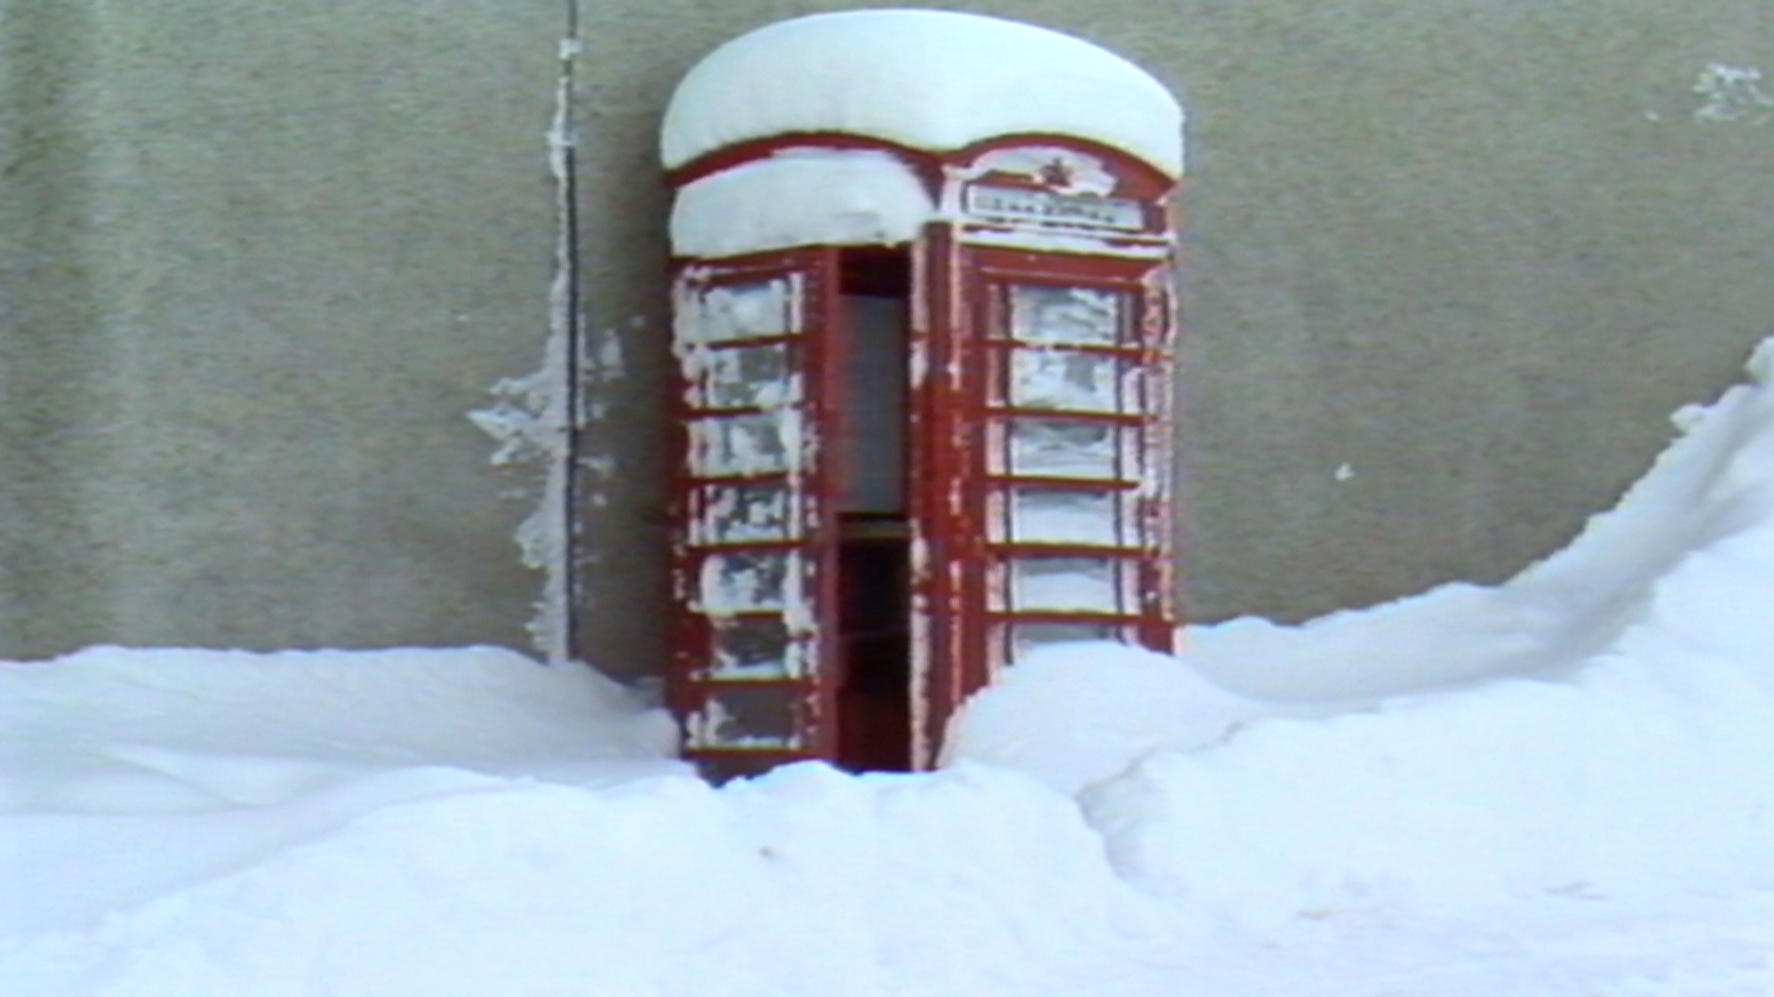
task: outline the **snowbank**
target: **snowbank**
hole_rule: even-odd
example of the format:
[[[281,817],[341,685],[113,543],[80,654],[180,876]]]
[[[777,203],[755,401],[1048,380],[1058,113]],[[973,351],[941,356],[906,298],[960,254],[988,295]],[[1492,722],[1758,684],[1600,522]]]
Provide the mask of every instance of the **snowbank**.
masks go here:
[[[0,669],[0,812],[108,813],[187,812],[279,803],[373,773],[423,765],[579,783],[607,782],[651,771],[683,771],[665,758],[676,737],[664,713],[641,711],[615,683],[584,667],[546,668],[504,649],[283,652],[274,654],[184,649],[141,651],[102,646],[52,661]]]
[[[1117,877],[1073,803],[1016,774],[964,766],[938,776],[852,778],[813,764],[715,790],[669,758],[673,732],[662,714],[641,710],[613,684],[582,667],[546,667],[502,650],[280,653],[96,649],[51,662],[0,668],[0,994],[182,997],[421,993],[434,995],[681,994],[1135,994],[1116,978],[1172,947],[1156,905]]]
[[[1031,660],[969,706],[950,769],[933,775],[849,777],[812,764],[713,789],[668,759],[669,725],[584,668],[547,668],[498,650],[283,653],[100,650],[0,673],[0,993],[53,997],[364,995],[1075,995],[1436,993],[1442,997],[1753,994],[1774,986],[1774,666],[1774,345],[1751,362],[1755,381],[1680,417],[1687,433],[1613,512],[1597,518],[1572,547],[1495,590],[1461,586],[1292,629],[1248,622],[1198,630],[1182,659],[1080,645]]]
[[[1118,644],[1079,643],[1039,647],[989,690],[975,697],[951,731],[945,751],[948,759],[1023,771],[1068,796],[1100,780],[1119,774],[1135,761],[1155,752],[1192,749],[1220,742],[1247,722],[1294,712],[1309,714],[1337,711],[1337,704],[1278,704],[1236,694],[1204,678],[1172,657]]]
[[[642,779],[600,791],[434,770],[373,777],[354,787],[357,814],[294,846],[278,843],[210,878],[119,903],[110,915],[0,943],[0,992],[35,995],[84,994],[220,997],[334,994],[521,995],[920,994],[964,996],[1139,992],[1116,980],[1173,946],[1156,906],[1119,880],[1105,862],[1097,839],[1065,800],[1013,774],[969,768],[922,778],[848,778],[822,766],[803,766],[719,791],[686,776]],[[314,800],[192,829],[257,835],[342,801]],[[157,835],[160,846],[199,850],[212,845],[200,835],[180,843]],[[91,824],[60,827],[63,837],[91,837]],[[78,868],[78,854],[61,854],[56,868]]]
[[[1063,791],[1076,790],[1122,872],[1154,892],[1266,922],[1385,896],[1389,903],[1468,906],[1550,891],[1592,896],[1647,896],[1701,882],[1774,875],[1774,640],[1774,358],[1766,344],[1749,365],[1755,383],[1734,388],[1712,407],[1678,414],[1686,433],[1612,512],[1596,517],[1572,546],[1497,589],[1452,586],[1388,606],[1289,628],[1249,620],[1194,632],[1191,651],[1175,662],[1086,646],[1057,650],[978,698],[966,723],[958,757],[1020,768]],[[1080,747],[1052,750],[1076,704],[1084,706],[1067,739]]]
[[[674,93],[662,125],[662,159],[672,169],[710,152],[752,139],[791,133],[838,132],[879,138],[917,149],[954,150],[988,138],[1021,134],[1062,134],[1094,140],[1143,159],[1174,177],[1182,171],[1182,112],[1165,87],[1140,68],[1092,44],[1055,31],[986,16],[934,10],[868,10],[813,15],[772,24],[725,43],[690,71]]]
[[[1578,683],[1509,682],[1466,692],[1393,702],[1380,710],[1312,722],[1278,721],[1252,726],[1224,745],[1198,753],[1158,753],[1082,794],[1092,824],[1104,833],[1117,869],[1156,894],[1228,912],[1260,926],[1308,913],[1380,903],[1400,909],[1466,909],[1544,893],[1640,902],[1705,884],[1715,887],[1774,875],[1774,778],[1765,762],[1774,748],[1774,687],[1737,665],[1687,653],[1677,676],[1657,673],[1673,661],[1610,660]]]
[[[119,907],[174,893],[318,839],[357,818],[392,805],[520,777],[595,788],[688,769],[668,757],[676,734],[664,714],[639,710],[614,683],[585,668],[544,668],[513,652],[497,649],[291,652],[263,655],[235,651],[94,649],[49,662],[0,666],[0,898],[0,933],[92,922]]]

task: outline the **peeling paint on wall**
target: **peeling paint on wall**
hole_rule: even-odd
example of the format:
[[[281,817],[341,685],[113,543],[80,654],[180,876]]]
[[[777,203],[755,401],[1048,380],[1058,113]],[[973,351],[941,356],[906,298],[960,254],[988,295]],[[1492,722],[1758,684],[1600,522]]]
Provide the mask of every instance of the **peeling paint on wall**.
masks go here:
[[[580,434],[581,446],[575,455],[574,472],[580,487],[575,504],[579,510],[603,508],[609,505],[608,486],[617,474],[618,464],[615,455],[608,449],[612,442],[608,434],[588,431],[611,417],[611,398],[617,385],[627,377],[625,357],[619,330],[607,327],[600,334],[583,336],[582,367],[579,373],[577,425],[587,431]],[[578,551],[575,570],[579,578],[601,560],[595,550]]]
[[[1706,102],[1692,114],[1696,120],[1711,122],[1746,121],[1760,126],[1774,119],[1774,93],[1763,87],[1763,71],[1756,67],[1740,67],[1714,63],[1710,65],[1698,75],[1691,90],[1704,98]]]
[[[543,573],[542,589],[526,627],[534,646],[551,665],[570,659],[572,531],[570,521],[572,477],[572,442],[580,413],[575,412],[577,370],[576,301],[577,254],[574,239],[573,149],[576,143],[571,117],[572,63],[581,50],[576,39],[565,39],[559,45],[560,73],[556,84],[554,116],[546,136],[550,171],[556,183],[556,270],[548,294],[549,331],[541,367],[527,376],[501,379],[489,391],[497,401],[489,408],[468,413],[471,420],[499,443],[490,460],[495,466],[529,468],[538,481],[520,494],[536,500],[531,512],[513,534],[524,566]]]
[[[535,613],[526,626],[535,647],[552,663],[567,659],[567,606],[565,560],[569,546],[566,513],[566,488],[569,430],[567,415],[567,335],[554,331],[547,341],[542,368],[524,377],[502,379],[489,390],[497,400],[492,407],[468,413],[471,420],[499,443],[490,461],[496,466],[532,469],[537,484],[515,493],[536,502],[530,514],[520,523],[514,535],[524,566],[544,572],[543,593],[534,603]]]

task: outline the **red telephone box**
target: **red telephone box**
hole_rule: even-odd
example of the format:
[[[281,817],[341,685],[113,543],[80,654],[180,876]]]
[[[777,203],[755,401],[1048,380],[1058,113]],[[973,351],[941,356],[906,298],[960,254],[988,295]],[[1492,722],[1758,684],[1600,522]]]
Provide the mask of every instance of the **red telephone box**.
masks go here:
[[[801,132],[756,137],[704,152],[669,172],[680,210],[674,221],[673,621],[668,698],[683,727],[685,753],[716,777],[754,773],[787,761],[819,757],[858,769],[924,769],[936,764],[946,723],[963,701],[1029,647],[1055,641],[1108,638],[1168,651],[1177,625],[1171,545],[1173,172],[1096,138],[1057,134],[991,136],[953,150],[930,150],[853,132]],[[730,239],[708,233],[728,224],[744,230]]]

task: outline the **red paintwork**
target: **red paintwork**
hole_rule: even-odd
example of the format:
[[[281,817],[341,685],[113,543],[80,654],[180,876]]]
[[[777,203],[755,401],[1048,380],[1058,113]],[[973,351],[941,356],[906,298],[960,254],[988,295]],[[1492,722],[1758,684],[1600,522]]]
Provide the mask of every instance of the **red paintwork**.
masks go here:
[[[1177,623],[1170,492],[1172,344],[1175,334],[1172,219],[1166,200],[1176,183],[1147,164],[1089,142],[1058,136],[1007,136],[947,154],[908,149],[854,135],[782,135],[721,150],[672,172],[674,187],[793,147],[879,149],[901,157],[941,198],[944,186],[988,180],[995,186],[1043,189],[1040,179],[1014,174],[962,176],[974,159],[990,151],[1025,146],[1065,148],[1103,161],[1118,180],[1112,196],[1142,202],[1145,228],[1136,232],[1100,232],[1103,253],[1012,248],[992,242],[1019,228],[1009,223],[936,221],[909,248],[912,283],[908,350],[926,352],[928,378],[912,389],[907,410],[907,519],[929,553],[926,570],[912,577],[924,640],[914,643],[912,769],[935,765],[946,725],[963,702],[1005,664],[997,632],[1006,622],[1100,622],[1117,626],[1143,646],[1169,651]],[[1135,414],[1064,414],[1065,421],[1119,424],[1138,441],[1133,447],[1156,486],[1132,501],[1137,545],[1127,548],[1016,544],[989,539],[990,496],[1013,480],[1026,486],[1061,480],[1067,489],[1116,489],[1112,482],[1008,477],[993,470],[989,449],[994,427],[1024,412],[995,397],[1011,352],[1005,336],[1008,288],[1019,283],[1114,290],[1132,305],[1124,343],[1078,349],[1123,356],[1142,370],[1143,403]],[[804,680],[746,685],[779,688],[795,699],[800,748],[705,747],[687,752],[714,776],[746,775],[799,758],[838,758],[838,692],[843,672],[837,635],[838,487],[843,456],[821,450],[806,477],[803,537],[794,543],[734,545],[723,550],[797,549],[808,567],[818,669]],[[805,283],[806,331],[798,338],[808,417],[821,440],[837,440],[845,342],[839,287],[840,249],[812,247],[712,260],[674,260],[678,280],[713,286],[797,273]],[[712,651],[712,621],[692,606],[701,564],[711,551],[688,544],[694,490],[702,481],[689,475],[689,420],[685,375],[678,370],[672,381],[673,444],[674,610],[668,701],[680,719],[696,715],[719,685],[704,676]],[[992,609],[993,560],[1021,553],[1080,554],[1124,559],[1136,574],[1139,603],[1118,614],[1018,613]]]

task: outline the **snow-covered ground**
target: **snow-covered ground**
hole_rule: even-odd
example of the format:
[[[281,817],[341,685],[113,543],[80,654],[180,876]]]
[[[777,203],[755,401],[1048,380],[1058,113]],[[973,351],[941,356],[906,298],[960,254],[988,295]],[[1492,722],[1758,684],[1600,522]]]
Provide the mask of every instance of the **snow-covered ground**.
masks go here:
[[[940,774],[850,777],[814,764],[712,789],[670,759],[671,726],[586,668],[544,668],[500,650],[283,653],[94,649],[58,661],[0,667],[0,993],[25,997],[274,997],[278,995],[966,995],[1437,995],[1774,995],[1774,525],[1774,345],[1751,361],[1752,382],[1677,418],[1685,433],[1639,485],[1570,547],[1499,588],[1456,586],[1291,628],[1248,619],[1194,630],[1180,660],[1105,645],[1058,648],[1024,663],[973,703]]]

